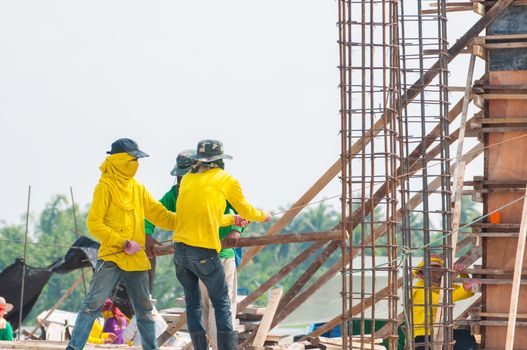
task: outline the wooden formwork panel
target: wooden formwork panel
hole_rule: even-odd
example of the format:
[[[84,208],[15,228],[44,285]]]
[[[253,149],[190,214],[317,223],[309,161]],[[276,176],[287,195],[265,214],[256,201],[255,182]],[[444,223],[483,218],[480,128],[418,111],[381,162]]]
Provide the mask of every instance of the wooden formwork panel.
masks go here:
[[[527,133],[519,130],[519,132],[494,133],[488,134],[486,146],[490,146],[486,153],[486,173],[489,180],[527,180],[527,137],[521,137]],[[517,238],[483,238],[484,247],[483,264],[485,268],[493,268],[513,271],[517,246]],[[503,313],[509,313],[511,289],[512,283],[502,285],[485,285],[483,289],[484,297],[484,311],[488,312]],[[497,99],[488,101],[488,118],[527,117],[527,100],[513,100]],[[527,85],[527,71],[490,71],[489,76],[489,85]],[[507,330],[506,326],[482,326],[483,348],[504,348]],[[486,200],[486,209],[490,212],[522,196],[524,193],[489,193]],[[501,223],[520,223],[523,201],[519,201],[513,205],[501,210]],[[527,349],[527,332],[525,327],[517,327],[514,349]],[[518,313],[527,313],[527,286],[522,286],[520,290],[520,298],[518,308]],[[527,259],[523,259],[523,268],[527,268]]]

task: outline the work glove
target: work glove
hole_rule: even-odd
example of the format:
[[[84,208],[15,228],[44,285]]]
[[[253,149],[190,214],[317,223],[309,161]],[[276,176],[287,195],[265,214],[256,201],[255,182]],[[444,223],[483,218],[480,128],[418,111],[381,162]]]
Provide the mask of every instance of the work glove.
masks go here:
[[[481,281],[478,279],[471,279],[471,280],[463,285],[465,290],[474,293],[479,292],[481,284]]]
[[[141,248],[140,244],[136,242],[131,240],[127,240],[123,250],[127,255],[132,255],[140,251],[141,249]]]
[[[239,227],[242,228],[248,225],[249,223],[249,221],[240,216],[241,215],[235,214],[234,217],[234,225]]]

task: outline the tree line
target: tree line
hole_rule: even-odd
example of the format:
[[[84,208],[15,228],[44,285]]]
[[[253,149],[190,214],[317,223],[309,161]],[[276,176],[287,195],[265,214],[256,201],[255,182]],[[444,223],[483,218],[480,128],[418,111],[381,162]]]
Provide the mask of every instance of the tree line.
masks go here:
[[[27,241],[38,244],[28,244],[26,261],[29,266],[46,268],[65,255],[69,245],[74,242],[79,234],[91,237],[85,224],[89,206],[83,208],[73,207],[65,195],[57,195],[48,202],[42,212],[30,216],[30,228]],[[281,268],[308,247],[311,242],[293,244],[273,245],[264,247],[250,263],[239,272],[238,287],[252,292]],[[340,222],[342,216],[333,206],[323,201],[316,205],[307,207],[281,232],[286,233],[318,232],[330,230]],[[174,265],[170,256],[157,257],[156,280],[152,296],[158,300],[158,309],[174,306],[176,298],[183,296],[183,291],[176,278]],[[0,272],[13,263],[16,258],[23,257],[25,228],[25,223],[11,224],[0,222],[0,237],[2,249],[0,256]],[[53,275],[25,323],[31,323],[36,315],[53,306],[56,302],[81,274],[80,270],[65,275],[57,274]],[[60,308],[66,310],[76,312],[85,293],[82,283]],[[299,276],[315,258],[316,254],[283,279],[280,284],[285,290],[294,283]],[[463,203],[462,222],[468,222],[480,215],[469,198],[464,198]],[[256,236],[264,234],[276,221],[275,219],[269,223],[249,225],[243,235],[248,236]],[[340,253],[338,250],[313,278],[315,278],[340,258]],[[171,232],[156,229],[153,236],[160,241],[168,240],[171,236]],[[362,234],[358,226],[353,233],[353,242],[358,243]],[[91,278],[91,272],[85,273],[87,287]],[[384,255],[383,248],[377,248],[376,255]],[[414,218],[415,225],[419,225],[418,218]],[[265,296],[258,301],[265,302]],[[383,215],[377,211],[374,215]],[[377,242],[382,245],[382,238]],[[280,213],[285,208],[279,208]]]

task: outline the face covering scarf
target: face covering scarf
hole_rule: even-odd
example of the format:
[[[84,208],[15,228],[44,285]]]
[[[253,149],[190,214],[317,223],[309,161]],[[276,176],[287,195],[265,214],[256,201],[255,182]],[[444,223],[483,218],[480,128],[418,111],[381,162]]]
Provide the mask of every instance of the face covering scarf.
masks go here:
[[[100,169],[102,173],[100,181],[108,185],[112,197],[112,201],[124,210],[131,210],[134,208],[135,200],[136,183],[133,179],[138,169],[138,162],[136,158],[126,153],[117,153],[107,157],[105,161],[101,164]]]

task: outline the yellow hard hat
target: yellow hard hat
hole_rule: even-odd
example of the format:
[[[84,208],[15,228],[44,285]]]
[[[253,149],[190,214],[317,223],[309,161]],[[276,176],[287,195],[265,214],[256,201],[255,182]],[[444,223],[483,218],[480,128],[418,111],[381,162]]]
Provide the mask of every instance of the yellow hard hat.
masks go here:
[[[431,255],[430,260],[430,264],[431,266],[435,265],[436,266],[443,267],[444,265],[444,260],[440,257],[437,255]],[[413,275],[418,278],[421,273],[422,275],[422,271],[425,264],[425,262],[423,259],[413,270]]]

